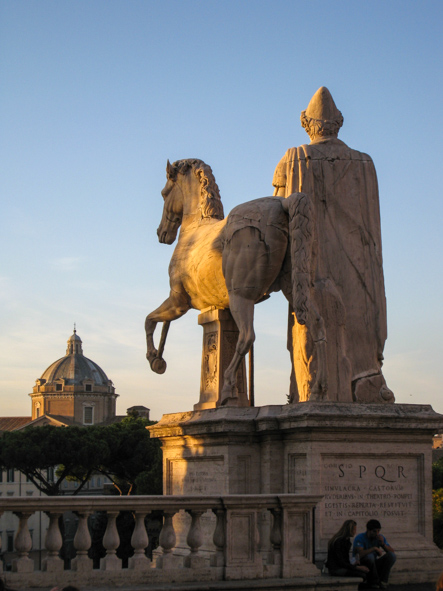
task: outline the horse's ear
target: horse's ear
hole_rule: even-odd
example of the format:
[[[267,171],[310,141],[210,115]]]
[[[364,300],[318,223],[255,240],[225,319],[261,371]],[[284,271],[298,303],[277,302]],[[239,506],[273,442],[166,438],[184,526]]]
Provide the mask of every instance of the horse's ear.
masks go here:
[[[168,158],[167,162],[166,171],[167,178],[170,179],[173,175],[174,169],[172,165],[170,163]]]

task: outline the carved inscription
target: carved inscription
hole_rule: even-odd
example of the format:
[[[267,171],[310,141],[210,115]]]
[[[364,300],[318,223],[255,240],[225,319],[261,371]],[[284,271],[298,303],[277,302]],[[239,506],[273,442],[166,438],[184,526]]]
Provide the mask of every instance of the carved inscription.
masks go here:
[[[182,495],[205,494],[203,495],[224,494],[224,460],[223,456],[208,456],[206,457],[169,459],[167,463],[167,494]]]
[[[368,519],[375,518],[382,522],[383,529],[390,532],[404,532],[419,531],[420,518],[419,511],[419,501],[422,466],[421,457],[402,456],[390,457],[361,456],[357,457],[349,456],[323,455],[322,459],[321,472],[321,492],[324,496],[321,506],[323,530],[323,536],[328,537],[338,530],[345,519],[353,519],[357,522],[359,530],[363,530]]]
[[[307,474],[306,463],[306,454],[301,454],[291,453],[288,457],[288,493],[303,493],[307,492],[306,478]]]

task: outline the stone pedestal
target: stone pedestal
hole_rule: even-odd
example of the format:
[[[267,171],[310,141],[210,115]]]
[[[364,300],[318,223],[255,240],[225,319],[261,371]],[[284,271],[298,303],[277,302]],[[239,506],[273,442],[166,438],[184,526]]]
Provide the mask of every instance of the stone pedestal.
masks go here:
[[[231,361],[235,351],[239,333],[236,325],[229,310],[225,309],[218,309],[211,307],[201,313],[198,317],[198,322],[203,328],[202,366],[201,371],[200,401],[194,405],[194,410],[200,410],[219,407],[220,396],[223,385],[223,379],[224,373]],[[243,358],[237,374],[237,382],[238,398],[236,406],[249,406],[247,391],[245,363]]]
[[[443,569],[443,556],[432,540],[432,436],[443,428],[443,416],[435,413],[429,405],[334,403],[306,403],[292,405],[239,408],[221,408],[163,416],[159,423],[149,428],[152,436],[160,437],[163,445],[165,494],[210,494],[297,493],[323,496],[316,512],[315,552],[317,561],[325,559],[328,541],[346,519],[354,519],[358,525],[358,532],[363,532],[369,518],[377,518],[382,524],[382,532],[396,551],[397,561],[391,575],[392,583],[434,581]]]

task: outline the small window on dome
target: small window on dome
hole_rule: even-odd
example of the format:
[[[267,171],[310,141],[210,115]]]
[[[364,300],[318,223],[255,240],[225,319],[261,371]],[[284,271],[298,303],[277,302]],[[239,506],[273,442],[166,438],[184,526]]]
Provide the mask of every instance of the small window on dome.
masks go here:
[[[92,392],[92,384],[86,384],[85,387],[85,391],[88,392]]]
[[[56,386],[56,391],[62,391],[63,386],[62,383],[57,383]]]
[[[85,406],[84,409],[84,418],[83,423],[86,425],[92,425],[93,423],[93,407],[91,406]]]

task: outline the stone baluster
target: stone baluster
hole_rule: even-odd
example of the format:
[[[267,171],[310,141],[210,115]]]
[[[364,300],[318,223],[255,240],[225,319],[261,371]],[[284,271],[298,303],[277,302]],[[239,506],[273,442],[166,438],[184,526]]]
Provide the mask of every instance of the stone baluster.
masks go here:
[[[159,556],[156,565],[157,568],[172,568],[177,565],[176,559],[173,555],[172,551],[176,544],[176,536],[173,524],[173,518],[176,512],[177,511],[164,511],[164,523],[159,538],[159,543],[162,549],[162,555]]]
[[[32,540],[28,526],[28,519],[33,513],[16,512],[16,514],[19,519],[19,527],[15,537],[14,546],[19,556],[19,558],[13,560],[12,567],[13,572],[24,573],[29,573],[34,571],[34,561],[29,558],[29,553],[32,547]]]
[[[59,527],[59,520],[63,513],[50,513],[49,515],[50,522],[47,531],[45,539],[45,547],[48,552],[48,556],[44,559],[41,570],[53,573],[64,571],[64,561],[58,556],[63,543],[63,539]]]
[[[199,549],[203,542],[203,536],[200,519],[204,511],[188,510],[187,511],[191,516],[191,522],[187,538],[187,543],[190,548],[190,554],[185,559],[184,566],[190,568],[201,568],[206,566],[206,559],[199,553]]]
[[[216,516],[216,525],[214,531],[213,538],[213,542],[216,548],[215,554],[211,558],[211,566],[221,567],[225,566],[225,545],[226,543],[225,510],[221,509],[212,509]]]
[[[73,571],[86,572],[91,571],[93,567],[93,561],[88,556],[88,551],[91,546],[91,538],[88,525],[89,512],[78,513],[78,519],[79,519],[76,533],[74,537],[74,547],[76,550],[76,557],[71,562],[71,568]]]
[[[138,513],[135,513],[135,525],[131,540],[131,544],[134,549],[134,556],[129,559],[128,565],[130,569],[138,570],[149,569],[151,565],[151,562],[145,554],[145,550],[149,544],[149,540],[145,525],[146,512]]]
[[[119,536],[116,524],[116,520],[119,512],[109,512],[108,510],[107,515],[108,519],[107,526],[103,540],[103,545],[107,552],[105,557],[101,559],[100,564],[101,570],[120,570],[122,566],[122,561],[116,556],[116,551],[119,546],[120,542]]]
[[[282,513],[281,509],[271,509],[271,513],[273,517],[273,521],[272,528],[270,534],[270,539],[272,547],[272,564],[277,565],[281,565],[282,563],[281,544],[282,546]]]

